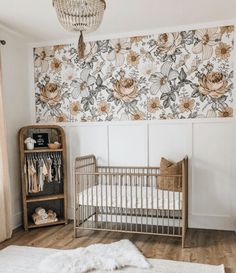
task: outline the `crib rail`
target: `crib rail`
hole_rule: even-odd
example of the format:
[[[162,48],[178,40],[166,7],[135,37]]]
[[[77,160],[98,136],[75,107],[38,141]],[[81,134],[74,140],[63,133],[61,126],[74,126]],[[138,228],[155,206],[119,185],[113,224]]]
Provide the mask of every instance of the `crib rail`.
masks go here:
[[[182,175],[160,175],[158,167],[128,167],[106,166],[97,166],[95,156],[87,156],[85,157],[76,158],[74,167],[75,197],[75,236],[78,236],[78,229],[108,230],[121,232],[142,233],[180,237],[185,236],[187,219],[187,204],[186,200],[187,192],[186,160],[183,161],[182,168]],[[171,189],[169,184],[172,180],[181,184],[182,182],[182,191],[177,190],[174,182]],[[160,179],[165,182],[160,189],[159,183]],[[169,186],[164,186],[166,182]]]

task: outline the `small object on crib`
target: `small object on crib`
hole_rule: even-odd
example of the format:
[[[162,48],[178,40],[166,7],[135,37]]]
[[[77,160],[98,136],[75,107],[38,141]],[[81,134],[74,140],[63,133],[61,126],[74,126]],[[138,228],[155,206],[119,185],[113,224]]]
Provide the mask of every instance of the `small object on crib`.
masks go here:
[[[55,222],[59,221],[58,220],[56,213],[52,210],[48,210],[48,212],[43,208],[41,207],[39,207],[35,209],[35,213],[32,216],[33,222],[34,220],[35,225],[40,225]]]
[[[49,143],[48,145],[49,149],[59,149],[61,147],[61,143],[57,142],[53,142],[55,143]]]

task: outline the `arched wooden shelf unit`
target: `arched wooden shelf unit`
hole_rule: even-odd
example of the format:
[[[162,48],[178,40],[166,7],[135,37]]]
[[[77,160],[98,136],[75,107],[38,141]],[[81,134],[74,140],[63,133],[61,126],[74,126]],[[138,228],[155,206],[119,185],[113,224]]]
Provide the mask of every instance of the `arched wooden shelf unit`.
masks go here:
[[[23,215],[24,229],[26,230],[33,228],[48,226],[63,224],[67,224],[68,220],[67,211],[67,163],[66,142],[64,130],[60,126],[54,125],[32,125],[23,127],[19,131],[19,147],[20,159],[21,177],[22,197]],[[35,160],[39,158],[45,160],[45,158],[57,158],[58,168],[57,180],[52,174],[53,180],[44,182],[43,190],[36,192],[29,191],[28,170],[28,166],[29,160]],[[37,207],[42,207],[47,210],[51,209],[57,213],[58,221],[36,225],[32,219],[32,215]],[[34,138],[40,137],[40,133],[47,138],[37,145],[43,147],[36,147],[32,150],[27,150],[24,140],[29,137]],[[49,143],[51,142],[59,142],[62,146],[57,149],[49,149],[47,145],[47,139]]]

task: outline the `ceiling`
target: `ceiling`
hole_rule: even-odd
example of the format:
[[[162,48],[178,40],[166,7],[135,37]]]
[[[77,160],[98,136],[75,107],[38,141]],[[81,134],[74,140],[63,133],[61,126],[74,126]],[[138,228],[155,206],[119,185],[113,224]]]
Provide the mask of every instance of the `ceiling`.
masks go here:
[[[194,24],[225,20],[236,19],[236,0],[107,0],[107,7],[102,24],[96,34],[99,35],[108,35],[116,33],[125,33],[142,31],[182,25]],[[60,40],[74,38],[75,34],[65,32],[59,24],[52,4],[52,0],[0,0],[0,24],[5,26],[26,36],[33,42],[40,42]]]

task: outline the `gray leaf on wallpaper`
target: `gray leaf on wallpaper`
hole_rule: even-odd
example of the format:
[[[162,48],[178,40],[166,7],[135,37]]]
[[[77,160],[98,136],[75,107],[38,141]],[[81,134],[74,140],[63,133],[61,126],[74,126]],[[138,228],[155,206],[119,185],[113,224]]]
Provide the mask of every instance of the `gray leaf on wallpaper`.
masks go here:
[[[139,120],[204,118],[227,117],[233,117],[233,63],[234,25],[161,34],[148,36],[92,42],[86,44],[85,59],[79,60],[74,45],[62,45],[34,48],[36,122],[67,122],[90,121]]]

